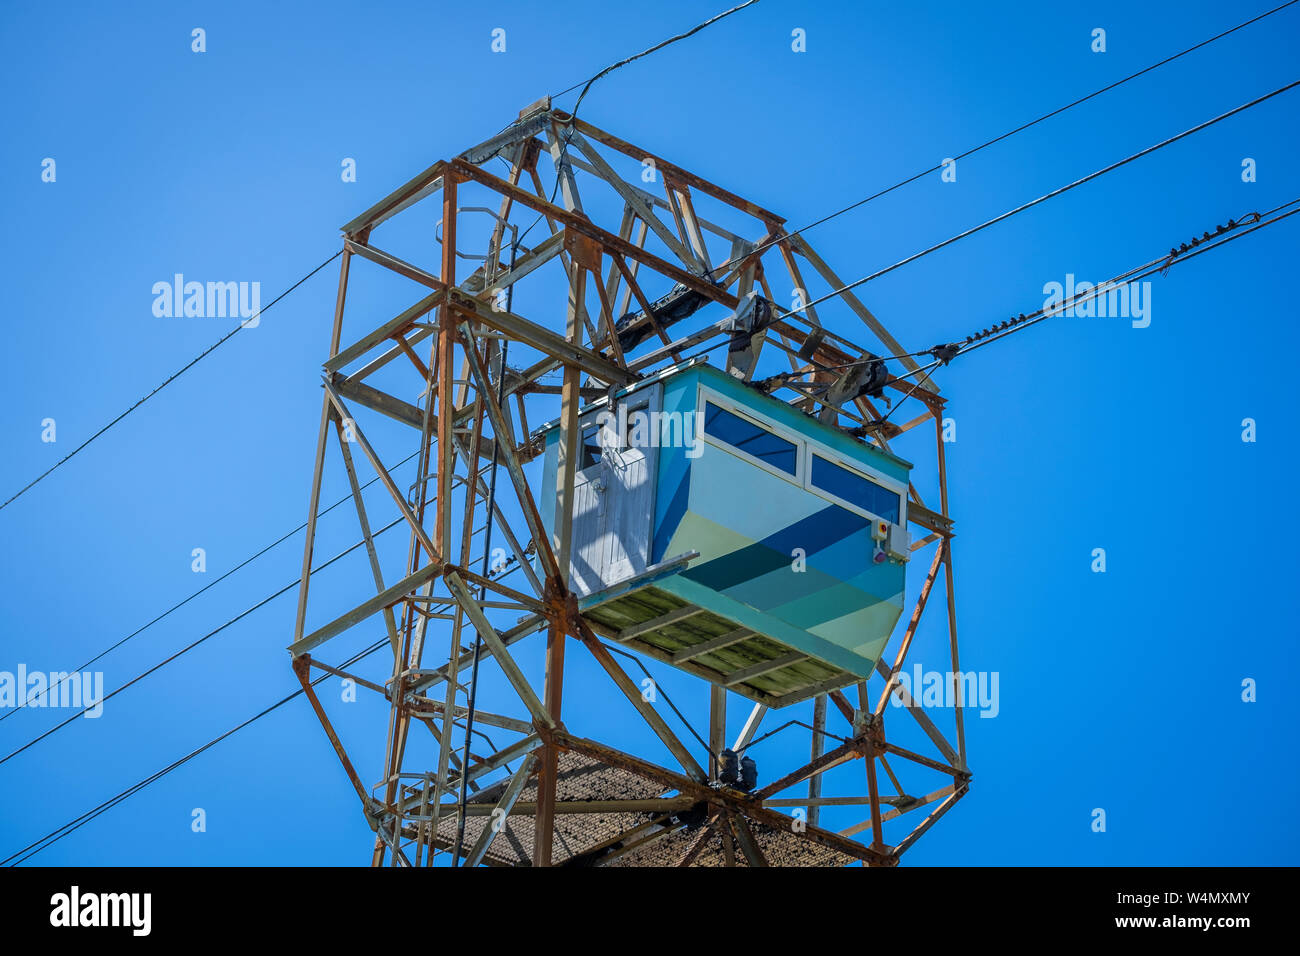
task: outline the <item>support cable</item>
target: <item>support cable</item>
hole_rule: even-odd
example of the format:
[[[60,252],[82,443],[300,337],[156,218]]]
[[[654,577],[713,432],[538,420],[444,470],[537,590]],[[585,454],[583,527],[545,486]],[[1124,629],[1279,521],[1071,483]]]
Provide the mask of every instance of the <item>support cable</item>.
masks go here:
[[[599,80],[610,73],[636,60],[651,54],[671,44],[690,37],[716,22],[759,1],[747,0],[740,4],[698,24],[687,32],[673,36],[641,52],[611,64],[585,81],[578,83],[552,96],[552,100],[582,86],[582,90],[570,114],[565,131],[560,138],[560,155],[556,165],[556,181],[548,202],[553,205],[559,188],[567,158],[569,142],[572,137],[579,107],[592,86]],[[545,214],[539,214],[515,241],[520,243],[543,218]]]
[[[307,527],[307,521],[294,528],[182,600],[137,629],[101,651],[59,680],[34,694],[0,717],[1,722],[47,694],[55,691],[74,674],[81,672],[130,640],[164,619],[197,597],[248,565]],[[315,515],[317,519],[352,499],[354,495],[350,492]],[[397,469],[416,456],[418,451],[393,465],[391,470]],[[380,479],[377,475],[359,486],[363,490]]]
[[[229,737],[278,709],[304,693],[302,688],[292,693],[186,755],[140,781],[106,801],[0,861],[0,865],[16,866],[74,832],[81,827]],[[340,665],[344,668],[351,666],[381,649],[390,646],[386,636]],[[332,675],[325,673],[310,683],[313,687]]]
[[[1300,212],[1300,201],[1299,197],[1262,213],[1255,213],[1216,227],[1214,234],[1208,231],[1164,255],[1101,283],[1087,293],[1079,293],[1052,305],[1028,314],[1024,313],[969,335],[963,340],[937,346],[927,352],[937,356],[933,362],[891,380],[898,381],[947,365],[955,358],[1005,338],[1016,332],[1111,292],[1123,285],[1156,275],[1165,276],[1172,267],[1282,221]],[[885,416],[872,424],[873,428],[880,426],[918,389],[919,382],[896,403]]]
[[[697,731],[671,699],[661,685],[656,681],[642,662],[639,657],[618,647],[602,642],[602,646],[607,650],[618,654],[632,660],[641,671],[655,686],[656,692],[661,696],[678,719],[703,747],[706,753],[712,752],[709,744]]]
[[[300,689],[182,758],[136,784],[23,849],[0,861],[0,865],[16,866],[109,809],[115,806],[208,749],[303,693]],[[385,637],[338,666],[342,669],[349,667],[381,649],[391,647],[389,639]],[[331,675],[327,673],[311,682],[314,687]],[[445,609],[452,607],[450,602],[441,606]]]
[[[813,306],[842,295],[888,273],[1038,205],[1205,129],[1294,88],[1300,84],[1297,80],[1124,158],[1008,211],[894,263],[886,267],[831,291],[779,316],[782,320],[802,313]]]
[[[581,86],[582,90],[572,112],[576,114],[577,108],[593,84],[606,75],[636,60],[651,54],[671,44],[690,37],[704,29],[728,16],[754,4],[758,0],[747,0],[742,3],[704,21],[687,31],[664,40],[643,51],[611,64],[588,79],[575,84],[558,93],[552,95],[552,99],[562,96]]]
[[[241,323],[167,378],[152,390],[93,434],[41,474],[0,504],[1,511],[47,477],[81,451],[176,379],[233,337],[246,326]],[[343,253],[341,249],[332,256],[298,280],[257,313],[259,317]]]
[[[954,162],[968,157],[1129,82],[1287,8],[1300,1],[1289,0],[1282,4],[1114,82],[1068,103],[952,157]],[[761,244],[748,254],[755,255],[784,240],[801,234],[927,176],[943,170],[945,164],[941,163],[904,179],[790,232]],[[727,260],[703,274],[707,277],[731,264],[734,260]]]
[[[95,702],[80,710],[0,759],[0,766],[50,736],[90,710],[100,706],[109,699],[197,647],[240,620],[301,584],[300,579],[296,578],[285,586],[246,609],[211,631],[124,683]],[[312,573],[318,573],[366,543],[364,538],[318,566]],[[400,516],[370,536],[373,539],[404,521],[404,517]]]

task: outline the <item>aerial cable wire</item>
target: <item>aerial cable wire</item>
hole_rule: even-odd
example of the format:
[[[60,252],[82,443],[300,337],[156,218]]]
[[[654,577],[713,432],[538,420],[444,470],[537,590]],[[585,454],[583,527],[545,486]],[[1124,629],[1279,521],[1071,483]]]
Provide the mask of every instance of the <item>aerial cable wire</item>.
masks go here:
[[[671,699],[667,692],[651,674],[639,657],[621,648],[602,642],[602,646],[608,651],[621,655],[632,661],[653,684],[657,695],[663,698],[665,702],[679,720],[701,745],[706,752],[712,752],[710,746]]]
[[[35,486],[183,374],[241,331],[245,326],[241,323],[167,378],[157,386],[74,448],[66,455],[6,500],[0,504],[0,511],[7,507]],[[340,250],[299,279],[257,313],[258,318],[292,292],[327,266],[343,252]]]
[[[1293,5],[1300,0],[1289,0],[1282,4],[1165,58],[1012,129],[952,157],[954,162],[968,157],[1142,76]],[[775,244],[803,233],[932,174],[943,170],[945,164],[941,163],[906,178],[801,227],[759,245],[746,256],[758,254]],[[731,264],[732,260],[727,260],[704,273],[705,278]]]
[[[58,689],[64,682],[87,668],[170,615],[307,527],[307,521],[283,535],[158,615],[137,629],[104,649],[56,682],[33,694],[0,717],[0,723],[21,710],[29,707],[33,702]],[[339,500],[318,512],[315,517],[319,518],[352,499],[354,495],[350,492]],[[417,455],[418,450],[392,466],[391,471],[399,468]],[[363,490],[379,480],[377,475],[359,486]]]
[[[726,17],[758,2],[758,0],[748,0],[704,21],[687,31],[664,40],[641,52],[611,64],[585,81],[580,81],[560,92],[552,95],[552,100],[582,87],[582,91],[572,112],[576,114],[577,108],[593,84],[606,75],[632,62],[655,52],[671,44],[690,37]]]
[[[1068,302],[1063,301],[1048,308],[1041,309],[1021,319],[1009,320],[1005,329],[1000,327],[975,333],[957,351],[956,355],[962,355],[1004,338],[1021,329],[1055,316],[1070,308],[1108,293],[1121,284],[1140,280],[1155,275],[1164,276],[1174,266],[1284,220],[1300,212],[1300,208],[1281,213],[1282,209],[1300,204],[1300,197],[1264,213],[1252,214],[1260,217],[1246,227],[1239,223],[1236,231],[1227,231],[1221,236],[1211,235],[1210,239],[1187,251],[1153,260],[1129,272],[1100,284],[1088,293],[1072,296]]]
[[[798,726],[810,730],[814,735],[832,739],[842,744],[851,744],[852,740],[824,730],[819,730],[815,727],[801,720],[793,719],[772,730],[753,739],[735,752],[743,753],[748,749],[780,733],[791,726]]]
[[[1106,166],[1068,184],[1051,191],[868,275],[835,289],[778,316],[778,319],[785,319],[802,313],[814,306],[842,295],[908,264],[1056,197],[1214,125],[1283,93],[1290,91],[1300,84],[1299,79],[1270,92]]]
[[[1157,275],[1165,276],[1172,267],[1282,221],[1300,212],[1300,208],[1286,209],[1300,204],[1300,196],[1263,213],[1253,213],[1239,220],[1230,220],[1230,226],[1218,226],[1216,233],[1206,233],[1181,249],[1176,247],[1167,254],[1129,270],[1101,283],[1086,293],[1079,293],[1029,314],[1022,314],[999,324],[971,334],[963,340],[928,350],[928,354],[940,354],[934,361],[890,380],[896,382],[948,365],[955,358],[1005,338],[1016,332],[1111,292],[1121,285]],[[880,426],[919,388],[919,379],[911,389],[883,416],[873,425]]]
[[[611,64],[589,78],[552,95],[551,100],[581,87],[581,92],[570,114],[565,131],[560,138],[560,156],[556,164],[556,181],[548,202],[553,205],[561,182],[563,166],[567,163],[568,146],[574,130],[579,107],[592,86],[599,80],[610,73],[636,60],[651,54],[667,46],[690,37],[724,18],[759,1],[748,0],[704,21],[689,30],[666,39],[645,50]],[[516,242],[520,243],[543,218],[545,214],[539,214],[519,236]]]
[[[302,694],[303,690],[299,689],[264,710],[173,763],[57,829],[44,837],[0,861],[0,865],[17,865],[80,827],[115,806],[208,749]],[[339,668],[346,668],[380,650],[392,646],[386,635],[374,644],[340,664]],[[327,672],[310,683],[314,687],[330,676]],[[514,567],[499,576],[504,577],[513,572]],[[449,603],[440,606],[444,609],[451,607]]]
[[[89,711],[98,707],[121,692],[217,635],[240,620],[301,584],[300,578],[296,578],[285,586],[274,592],[207,633],[126,682],[0,759],[0,766],[58,731]],[[364,538],[315,568],[311,573],[318,573],[367,543]],[[370,536],[375,538],[406,520],[400,516]]]
[[[104,802],[0,861],[0,865],[15,866],[25,861],[109,810],[206,751],[303,694],[305,690],[300,688],[246,720]],[[344,668],[351,666],[383,648],[390,645],[386,636],[340,665]],[[325,673],[310,683],[314,687],[332,675]]]

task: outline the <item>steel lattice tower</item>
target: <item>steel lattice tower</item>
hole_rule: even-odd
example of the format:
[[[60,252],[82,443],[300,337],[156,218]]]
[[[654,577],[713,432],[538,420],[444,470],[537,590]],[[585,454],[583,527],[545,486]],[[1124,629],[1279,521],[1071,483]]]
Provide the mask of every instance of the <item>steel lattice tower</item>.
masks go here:
[[[500,134],[448,161],[439,161],[344,227],[341,269],[328,356],[296,625],[290,649],[296,673],[375,831],[373,865],[431,865],[461,846],[460,864],[735,865],[894,864],[969,788],[960,698],[939,712],[914,699],[897,681],[930,602],[948,622],[938,628],[953,674],[960,676],[943,436],[944,400],[904,347],[854,294],[845,291],[834,305],[869,338],[865,349],[822,324],[816,307],[783,310],[769,283],[789,281],[806,302],[813,297],[802,270],[830,290],[845,284],[800,235],[791,235],[775,214],[542,101]],[[789,728],[805,736],[807,756],[747,791],[717,782],[728,706],[740,679],[617,631],[581,611],[569,587],[580,406],[707,352],[732,375],[875,448],[904,446],[917,467],[906,498],[914,577],[924,569],[910,615],[903,614],[871,678],[815,688],[811,725]],[[334,608],[312,573],[323,475],[340,460],[351,486],[375,595],[351,610]],[[386,755],[375,787],[367,787],[311,683],[313,669],[347,678],[388,708]],[[583,654],[626,708],[608,720],[643,722],[677,763],[669,767],[601,741],[602,726],[569,728],[565,698],[597,691],[565,679]],[[711,700],[707,751],[684,742],[615,655],[622,649],[677,667]],[[358,458],[379,478],[409,539],[404,561],[379,546],[361,494]],[[344,658],[349,638],[381,619],[392,664],[385,677],[370,679],[316,657]],[[556,521],[548,532],[529,467],[542,453],[537,426],[552,420],[560,426]],[[381,324],[355,287],[385,273],[419,289],[423,297]],[[377,229],[386,234],[436,238],[438,260],[417,265],[373,242]],[[751,713],[731,750],[745,749],[768,711],[789,702],[748,687]],[[860,805],[866,819],[838,832],[820,826],[822,807]],[[898,425],[885,420],[880,388],[891,399],[915,401],[918,415]],[[511,705],[488,708],[470,693],[487,679],[507,688]],[[398,482],[392,461],[414,450],[415,480]],[[518,659],[544,641],[544,674],[532,674]],[[437,759],[418,756],[410,739],[425,726]],[[831,770],[862,763],[856,789]],[[929,600],[937,582],[947,601]],[[506,561],[485,560],[499,546]]]

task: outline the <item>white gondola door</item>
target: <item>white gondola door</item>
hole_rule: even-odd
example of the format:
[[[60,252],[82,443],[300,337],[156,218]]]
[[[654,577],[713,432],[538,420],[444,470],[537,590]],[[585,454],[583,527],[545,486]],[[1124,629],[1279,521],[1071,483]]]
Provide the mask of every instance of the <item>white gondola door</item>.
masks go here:
[[[583,418],[579,441],[577,470],[575,474],[571,554],[570,590],[579,597],[601,590],[605,577],[607,493],[600,428],[590,418]]]
[[[595,593],[645,571],[649,560],[653,520],[655,474],[659,443],[660,386],[656,385],[640,390],[623,402],[625,412],[616,407],[612,418],[591,413],[581,418],[577,469],[575,475],[571,557],[570,588],[578,598]]]
[[[656,385],[639,390],[623,401],[625,413],[619,415],[615,431],[618,435],[618,447],[606,447],[604,454],[606,497],[608,502],[605,530],[604,575],[606,586],[616,584],[645,571],[649,561],[655,501],[655,469],[657,464],[660,438],[660,386]]]

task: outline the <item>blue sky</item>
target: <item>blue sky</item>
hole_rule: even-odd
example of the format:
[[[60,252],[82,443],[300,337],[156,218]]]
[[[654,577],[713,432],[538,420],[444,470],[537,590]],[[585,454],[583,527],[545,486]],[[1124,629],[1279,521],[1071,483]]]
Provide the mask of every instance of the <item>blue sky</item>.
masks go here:
[[[1152,280],[1152,323],[1062,317],[956,362],[939,379],[958,427],[948,458],[963,666],[1000,674],[999,716],[967,720],[973,791],[907,855],[909,864],[1295,864],[1298,781],[1288,720],[1295,710],[1294,551],[1289,350],[1295,218]],[[523,107],[722,9],[701,3],[543,5],[508,1],[488,8],[446,4],[191,4],[75,5],[56,18],[31,5],[5,7],[0,39],[6,133],[0,175],[10,227],[4,234],[7,375],[0,382],[0,498],[12,493],[232,327],[225,319],[157,319],[150,287],[174,274],[260,281],[263,303],[338,249],[338,227],[422,169],[496,133]],[[803,224],[1265,10],[1269,4],[810,4],[765,0],[700,34],[604,78],[583,101],[583,118]],[[303,521],[306,508],[337,267],[330,267],[0,514],[0,669],[70,669]],[[861,297],[909,348],[925,348],[1041,306],[1045,282],[1110,277],[1240,214],[1293,200],[1298,192],[1295,91],[867,285]],[[807,238],[843,277],[858,277],[1293,80],[1300,7],[1290,9],[960,163],[955,184],[934,175],[813,230]],[[300,700],[235,736],[36,857],[41,864],[359,864],[369,859],[370,834],[310,708]],[[109,702],[101,720],[80,720],[0,767],[0,850],[6,856],[296,689],[284,649],[294,624],[292,591]],[[102,661],[112,688],[296,578],[302,548],[295,537]],[[0,751],[7,753],[67,715],[39,709],[0,722]],[[332,568],[331,598],[346,606],[369,595],[363,555]],[[364,755],[382,746],[382,712],[359,705],[340,724]],[[703,685],[652,667],[698,727],[708,725]],[[607,722],[599,702],[574,699],[568,722],[580,734]],[[327,558],[355,540],[341,508],[316,554]],[[939,667],[940,634],[923,629],[914,659]],[[191,572],[192,548],[207,549],[207,578]],[[777,737],[759,765],[792,756]],[[206,29],[207,53],[191,53],[191,28]],[[357,160],[358,182],[341,182],[342,158]],[[829,313],[847,335],[858,333],[847,311]],[[489,49],[495,27],[508,31],[504,55]],[[191,832],[193,808],[207,811],[207,833]],[[1091,832],[1093,808],[1106,809],[1107,832]],[[1258,422],[1258,441],[1242,442],[1242,419]],[[57,442],[40,441],[44,418],[57,421]],[[1108,31],[1105,54],[1089,48],[1096,27]],[[790,51],[793,29],[806,30],[807,52]],[[1107,550],[1106,574],[1089,569],[1097,547]],[[41,182],[45,157],[56,160],[57,181]],[[1257,181],[1241,181],[1245,157],[1257,161]],[[1257,702],[1240,699],[1245,678],[1257,681]],[[337,474],[323,500],[344,492]]]

